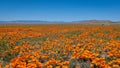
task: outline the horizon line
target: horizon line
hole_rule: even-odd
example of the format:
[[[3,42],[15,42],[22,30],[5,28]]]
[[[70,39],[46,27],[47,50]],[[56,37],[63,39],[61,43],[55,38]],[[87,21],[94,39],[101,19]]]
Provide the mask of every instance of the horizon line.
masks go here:
[[[15,21],[13,22],[18,21],[37,21],[50,22],[73,22],[86,21],[94,21],[92,20],[96,21],[94,20],[99,21],[110,21],[115,22],[119,22],[120,20],[115,21],[113,20],[109,20],[105,19],[107,20],[103,19],[89,19],[85,20],[79,20],[67,21],[61,21],[63,20],[59,21],[57,21],[53,20],[55,21],[45,20],[0,20],[1,21],[6,22],[10,22]]]

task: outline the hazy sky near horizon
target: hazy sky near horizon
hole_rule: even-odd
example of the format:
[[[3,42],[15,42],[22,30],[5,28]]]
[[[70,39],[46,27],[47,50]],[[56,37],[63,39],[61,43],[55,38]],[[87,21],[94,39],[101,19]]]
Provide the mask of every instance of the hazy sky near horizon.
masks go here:
[[[73,21],[90,20],[94,20],[92,19],[101,20],[107,20],[120,21],[120,0],[0,0],[0,21],[4,21],[19,20],[33,20],[50,21]]]

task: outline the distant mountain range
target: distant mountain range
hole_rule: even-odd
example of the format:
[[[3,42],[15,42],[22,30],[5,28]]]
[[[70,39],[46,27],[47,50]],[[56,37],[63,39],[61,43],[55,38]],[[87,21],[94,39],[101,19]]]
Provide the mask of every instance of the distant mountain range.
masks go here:
[[[118,22],[116,22],[108,20],[87,20],[80,23],[85,24],[103,24],[107,25],[112,24],[120,24],[119,20]]]
[[[16,21],[0,21],[0,24],[35,24],[33,23],[38,24],[51,23],[53,22],[46,21],[42,21],[34,20],[35,21],[31,20],[18,20]]]
[[[115,22],[108,20],[90,20],[76,21],[69,22],[57,21],[46,21],[32,20],[19,20],[15,21],[0,21],[0,24],[67,24],[71,23],[80,24],[120,24],[120,22]]]

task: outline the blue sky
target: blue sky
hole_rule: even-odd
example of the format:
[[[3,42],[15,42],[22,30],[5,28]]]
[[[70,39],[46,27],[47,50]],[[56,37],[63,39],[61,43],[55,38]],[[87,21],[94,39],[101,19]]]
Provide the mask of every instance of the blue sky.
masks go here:
[[[105,20],[120,21],[120,0],[0,0],[0,20],[3,21],[20,20],[34,20],[51,21],[73,21],[90,20],[94,20],[92,19],[101,20]]]

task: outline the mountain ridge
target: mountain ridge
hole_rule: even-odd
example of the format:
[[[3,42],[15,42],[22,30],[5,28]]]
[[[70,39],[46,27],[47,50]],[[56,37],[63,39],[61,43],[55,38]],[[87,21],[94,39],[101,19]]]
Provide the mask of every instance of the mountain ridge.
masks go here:
[[[74,23],[87,24],[111,24],[112,22],[112,24],[116,23],[120,23],[119,21],[115,22],[116,21],[104,20],[89,20],[75,21],[68,22],[60,21],[47,21],[33,20],[16,20],[14,21],[0,21],[0,24],[66,24],[73,23],[74,25]]]

